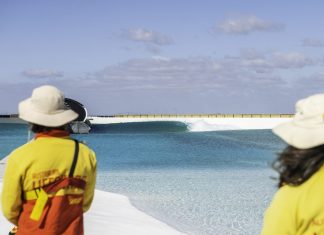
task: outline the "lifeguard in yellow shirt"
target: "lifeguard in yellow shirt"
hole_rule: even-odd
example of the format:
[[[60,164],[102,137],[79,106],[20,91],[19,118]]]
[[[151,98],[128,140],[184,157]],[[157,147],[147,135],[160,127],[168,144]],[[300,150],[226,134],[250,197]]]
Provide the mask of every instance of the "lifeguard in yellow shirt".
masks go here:
[[[279,189],[274,197],[272,202],[265,214],[262,235],[324,235],[324,130],[324,94],[317,94],[301,100],[296,103],[296,114],[292,121],[281,124],[273,129],[273,132],[285,141],[288,145],[278,157],[273,166],[275,170],[279,173]]]
[[[67,124],[77,118],[78,114],[64,106],[64,94],[54,86],[42,86],[33,90],[32,96],[19,104],[19,117],[30,123],[31,129],[35,134],[35,138],[31,141],[13,151],[8,158],[3,182],[2,199],[2,208],[4,216],[12,223],[18,227],[17,235],[83,235],[83,213],[89,209],[94,195],[96,172],[96,160],[95,153],[85,145],[71,138],[66,130]]]

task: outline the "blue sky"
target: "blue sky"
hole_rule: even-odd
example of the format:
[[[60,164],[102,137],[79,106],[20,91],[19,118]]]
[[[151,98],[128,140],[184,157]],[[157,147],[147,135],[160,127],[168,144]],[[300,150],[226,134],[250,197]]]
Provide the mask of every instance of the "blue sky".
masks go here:
[[[230,0],[225,1],[207,0],[200,1],[186,0],[117,0],[83,0],[77,1],[55,0],[33,0],[29,1],[1,0],[0,8],[0,113],[16,113],[19,101],[29,96],[33,88],[43,84],[51,84],[59,87],[68,97],[77,99],[85,104],[91,114],[146,113],[293,113],[296,100],[315,93],[323,92],[324,78],[324,23],[322,15],[324,5],[323,1],[271,1],[249,0],[244,1]]]

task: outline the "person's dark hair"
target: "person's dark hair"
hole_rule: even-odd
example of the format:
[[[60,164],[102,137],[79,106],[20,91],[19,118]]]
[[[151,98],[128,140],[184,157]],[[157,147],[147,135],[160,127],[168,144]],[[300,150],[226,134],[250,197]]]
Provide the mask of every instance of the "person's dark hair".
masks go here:
[[[310,178],[311,176],[323,166],[324,162],[324,144],[316,147],[308,149],[299,149],[292,146],[286,147],[283,151],[273,163],[272,166],[279,174],[279,181],[278,186],[279,188],[286,184],[289,185],[296,186],[300,185]]]
[[[58,127],[48,127],[36,124],[30,123],[30,130],[35,133],[37,133],[48,132],[52,130],[64,130],[69,131],[68,127],[67,126],[67,125],[62,126]]]

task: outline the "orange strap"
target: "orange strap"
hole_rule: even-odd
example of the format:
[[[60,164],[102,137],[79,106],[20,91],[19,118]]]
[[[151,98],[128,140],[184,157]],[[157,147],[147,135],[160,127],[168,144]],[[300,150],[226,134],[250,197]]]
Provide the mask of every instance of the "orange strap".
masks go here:
[[[69,132],[62,130],[54,130],[56,129],[46,132],[36,133],[35,138],[36,139],[40,137],[67,137],[69,136]]]
[[[55,193],[59,190],[65,187],[69,186],[73,186],[78,188],[85,189],[86,183],[85,181],[81,179],[68,177],[69,178],[65,178],[52,183],[42,188],[47,193]]]

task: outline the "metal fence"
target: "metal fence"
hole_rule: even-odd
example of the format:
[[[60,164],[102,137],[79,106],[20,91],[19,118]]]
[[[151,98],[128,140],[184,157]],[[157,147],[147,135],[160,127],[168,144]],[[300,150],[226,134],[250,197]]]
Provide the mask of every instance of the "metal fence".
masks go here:
[[[291,114],[119,114],[115,115],[106,115],[108,116],[101,115],[96,117],[108,117],[113,118],[111,117],[126,118],[291,118],[295,115]]]

